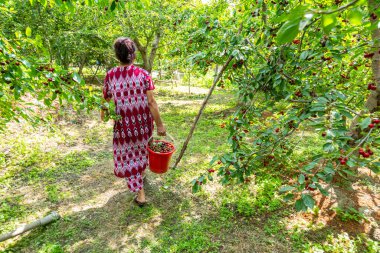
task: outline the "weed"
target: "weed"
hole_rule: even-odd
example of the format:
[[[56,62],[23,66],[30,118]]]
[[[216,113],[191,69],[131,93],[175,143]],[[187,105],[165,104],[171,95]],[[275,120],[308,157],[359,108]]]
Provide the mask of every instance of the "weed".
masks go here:
[[[352,221],[361,222],[361,221],[366,219],[366,218],[363,213],[362,213],[355,209],[351,207],[345,209],[337,207],[333,209],[336,211],[337,215],[340,219],[340,220],[344,222],[348,221]]]

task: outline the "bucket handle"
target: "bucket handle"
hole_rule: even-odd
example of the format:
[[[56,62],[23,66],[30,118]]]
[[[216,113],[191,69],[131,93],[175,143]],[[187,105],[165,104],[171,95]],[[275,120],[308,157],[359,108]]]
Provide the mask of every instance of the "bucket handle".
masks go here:
[[[167,133],[163,136],[157,136],[160,137],[169,137],[172,142],[175,143],[176,142],[174,138],[168,133],[166,132]],[[154,138],[154,134],[148,139],[148,143],[150,143],[150,141]]]

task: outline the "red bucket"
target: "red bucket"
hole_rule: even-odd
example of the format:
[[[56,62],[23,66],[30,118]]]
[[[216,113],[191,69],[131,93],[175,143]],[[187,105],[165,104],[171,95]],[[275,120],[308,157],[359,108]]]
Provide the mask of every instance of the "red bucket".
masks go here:
[[[149,144],[147,148],[149,153],[149,166],[151,171],[155,173],[160,174],[167,172],[169,168],[169,163],[172,155],[175,151],[175,148],[173,144],[169,142],[161,140],[153,140],[153,142],[162,142],[166,144],[170,147],[171,147],[171,151],[170,152],[162,153],[156,152],[150,149]]]

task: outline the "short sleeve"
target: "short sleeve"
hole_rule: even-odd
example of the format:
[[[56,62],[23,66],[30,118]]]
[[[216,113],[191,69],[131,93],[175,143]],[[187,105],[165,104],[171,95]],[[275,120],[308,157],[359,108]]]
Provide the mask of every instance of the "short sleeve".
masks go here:
[[[154,90],[155,88],[155,87],[153,83],[153,81],[150,75],[148,73],[145,78],[145,86],[147,90]]]
[[[110,86],[109,80],[109,76],[107,72],[105,79],[104,78],[103,94],[104,99],[107,99],[105,100],[112,98],[112,94],[109,86]]]

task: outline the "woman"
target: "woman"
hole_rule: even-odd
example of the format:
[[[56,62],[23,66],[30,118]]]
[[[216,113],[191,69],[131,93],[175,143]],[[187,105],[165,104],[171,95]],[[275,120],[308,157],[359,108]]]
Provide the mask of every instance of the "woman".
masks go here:
[[[166,131],[161,119],[157,104],[154,98],[153,91],[155,87],[149,74],[146,70],[133,65],[136,55],[136,47],[133,41],[128,38],[118,38],[114,44],[115,55],[120,62],[119,66],[111,69],[107,73],[104,81],[103,94],[106,101],[114,100],[116,108],[116,114],[120,116],[120,120],[115,121],[114,126],[113,148],[114,150],[114,173],[117,177],[126,178],[128,188],[133,192],[138,192],[134,200],[139,206],[143,206],[146,202],[143,184],[144,171],[148,165],[148,158],[147,143],[153,132],[153,119],[156,124],[158,135],[165,135]],[[102,120],[105,118],[103,109],[101,115]]]

